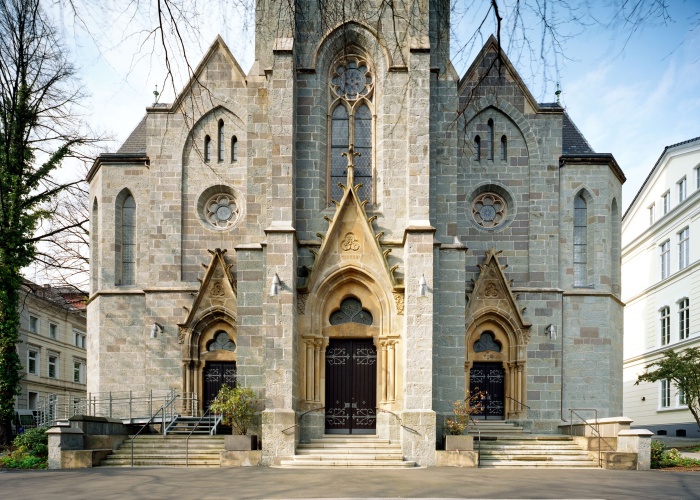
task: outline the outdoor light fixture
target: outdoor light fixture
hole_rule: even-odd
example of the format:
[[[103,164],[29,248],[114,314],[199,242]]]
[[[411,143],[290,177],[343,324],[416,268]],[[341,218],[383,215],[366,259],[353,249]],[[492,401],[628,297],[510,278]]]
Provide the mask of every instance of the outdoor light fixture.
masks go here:
[[[270,289],[269,295],[272,297],[280,295],[279,294],[279,292],[280,280],[277,273],[275,273],[272,279],[272,283]]]
[[[150,334],[151,338],[156,338],[159,333],[162,333],[163,329],[162,325],[159,324],[154,322],[152,326]]]
[[[421,297],[426,297],[427,295],[427,283],[425,278],[423,274],[420,279],[419,284],[418,296]]]
[[[545,332],[549,335],[552,340],[556,339],[556,329],[554,325],[552,323],[545,328]]]

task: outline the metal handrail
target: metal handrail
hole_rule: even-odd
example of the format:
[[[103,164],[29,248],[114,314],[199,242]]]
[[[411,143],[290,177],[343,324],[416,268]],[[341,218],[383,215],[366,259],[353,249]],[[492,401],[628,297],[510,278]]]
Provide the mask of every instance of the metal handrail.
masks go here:
[[[172,399],[163,405],[155,414],[151,416],[147,423],[143,425],[139,431],[132,437],[131,442],[131,467],[135,466],[134,465],[134,442],[137,436],[152,423],[154,419],[158,414],[158,413],[163,412],[162,430],[165,432],[165,412],[167,408],[175,402],[179,395],[173,395]]]
[[[390,414],[397,418],[401,427],[412,433],[421,435],[420,434],[417,430],[414,429],[404,425],[401,417],[397,414],[392,411],[385,409],[377,407],[375,411],[381,412],[385,412]]]
[[[597,409],[593,408],[570,408],[570,435],[573,436],[573,415],[576,415],[586,425],[590,427],[596,434],[598,438],[598,457],[599,467],[602,468],[601,436],[598,427],[599,425],[597,413]],[[578,411],[593,411],[595,415],[596,428],[595,428],[576,412]]]
[[[506,396],[506,398],[511,400],[517,403],[522,406],[526,407],[527,409],[531,409],[529,406],[509,396]]]
[[[190,432],[186,438],[186,467],[190,466],[189,465],[189,440],[191,436],[197,429],[199,425],[206,415],[210,413],[210,408],[207,408],[207,409],[199,419],[192,430]]]
[[[320,407],[314,408],[310,410],[308,410],[304,412],[297,418],[297,422],[293,425],[282,430],[283,433],[290,429],[291,429],[300,425],[303,418],[303,417],[312,412],[313,412],[325,409],[325,405]]]

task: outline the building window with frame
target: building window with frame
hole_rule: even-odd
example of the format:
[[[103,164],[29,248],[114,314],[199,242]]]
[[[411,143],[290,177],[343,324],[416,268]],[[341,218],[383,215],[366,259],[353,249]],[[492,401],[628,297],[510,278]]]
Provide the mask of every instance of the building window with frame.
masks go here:
[[[670,310],[668,306],[663,306],[660,311],[660,337],[662,346],[670,344]]]
[[[30,374],[39,375],[39,351],[31,348],[27,352],[27,373]]]
[[[328,200],[340,200],[344,193],[337,183],[346,184],[348,159],[341,154],[349,150],[349,145],[353,145],[354,152],[360,154],[353,159],[355,184],[363,184],[356,194],[362,200],[368,200],[372,205],[373,185],[373,103],[374,80],[369,62],[362,56],[355,54],[341,57],[332,65],[329,79],[330,103],[330,135],[329,162],[330,168]]]
[[[685,393],[681,387],[677,387],[678,405],[679,406],[686,406],[687,404],[686,400]]]
[[[677,183],[678,189],[678,200],[679,204],[683,202],[686,198],[687,193],[686,184],[686,177],[684,177]]]
[[[699,166],[694,169],[695,171],[696,185],[696,189],[700,189],[700,166]]]
[[[503,162],[507,160],[507,138],[504,134],[501,138],[501,151],[500,158]]]
[[[57,355],[49,354],[48,357],[48,365],[47,374],[49,378],[58,379],[58,359],[59,359]]]
[[[39,330],[39,318],[35,316],[30,315],[29,318],[29,326],[28,328],[29,332],[33,333],[38,334]]]
[[[670,239],[661,244],[660,249],[661,280],[668,278],[670,275]]]
[[[660,381],[660,408],[670,408],[671,393],[670,380],[666,379]]]
[[[56,340],[58,337],[58,325],[51,323],[50,322],[49,329],[49,337],[52,339]]]
[[[224,123],[221,118],[218,122],[218,135],[217,160],[220,162],[224,160]]]
[[[492,119],[489,119],[487,123],[487,150],[488,160],[494,160],[494,123]]]
[[[73,382],[82,384],[85,383],[85,377],[84,362],[80,360],[74,360],[73,365]]]
[[[124,201],[122,209],[122,285],[133,285],[135,281],[136,228],[136,206],[133,196],[128,196]]]
[[[209,135],[206,135],[204,139],[204,160],[205,162],[209,162],[211,157],[211,139]]]
[[[580,193],[574,200],[574,253],[573,257],[574,273],[574,287],[584,287],[588,285],[587,280],[587,204]]]
[[[689,262],[689,229],[690,228],[686,227],[678,233],[678,248],[679,266],[679,270],[681,270],[688,266]]]
[[[231,160],[232,162],[236,162],[238,157],[238,143],[237,138],[238,137],[234,136],[231,139]]]
[[[74,345],[77,347],[84,349],[86,348],[86,334],[77,330],[74,330]]]
[[[476,161],[480,161],[481,153],[481,140],[479,135],[476,135],[474,141],[474,160]]]
[[[670,210],[670,201],[671,203],[670,196],[670,192],[668,191],[662,195],[662,211],[663,215],[666,215]]]
[[[690,330],[689,325],[689,298],[683,298],[678,302],[679,308],[679,340],[683,340],[689,337]]]
[[[655,222],[655,205],[653,204],[648,207],[649,215],[649,221],[650,225],[653,225]]]

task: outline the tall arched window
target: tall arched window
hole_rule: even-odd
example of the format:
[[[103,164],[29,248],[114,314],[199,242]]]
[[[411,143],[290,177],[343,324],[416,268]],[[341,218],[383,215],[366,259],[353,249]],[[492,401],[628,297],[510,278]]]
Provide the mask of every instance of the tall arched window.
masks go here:
[[[136,206],[133,196],[128,196],[124,201],[122,212],[122,285],[131,285],[135,283],[135,274],[136,234]]]
[[[481,140],[479,135],[476,135],[475,139],[474,140],[474,160],[479,161],[481,156]]]
[[[500,158],[503,162],[507,160],[507,139],[505,135],[504,134],[501,138],[501,147]]]
[[[217,161],[224,161],[224,123],[221,118],[218,122],[218,146]]]
[[[93,293],[97,291],[99,287],[98,281],[99,273],[99,215],[97,198],[93,202],[90,223],[90,231],[91,259],[90,264],[91,288]]]
[[[206,162],[210,161],[211,155],[211,139],[209,135],[206,135],[204,141],[204,161]]]
[[[330,114],[330,159],[329,194],[331,199],[340,200],[343,194],[341,189],[337,186],[338,182],[345,184],[347,180],[347,158],[342,156],[342,153],[348,151],[349,145],[353,144],[355,152],[361,155],[353,159],[355,167],[354,174],[355,183],[364,185],[358,192],[359,199],[366,199],[372,202],[373,166],[373,77],[368,62],[360,56],[353,55],[344,57],[333,65],[330,77],[331,102],[332,110]]]
[[[232,162],[236,162],[238,157],[238,153],[237,149],[238,149],[237,137],[235,136],[234,135],[231,139],[231,160]]]
[[[487,153],[489,161],[494,159],[494,123],[492,119],[489,119],[487,123],[488,132],[487,137]]]
[[[574,257],[573,261],[574,269],[574,286],[583,287],[588,285],[587,280],[587,205],[581,193],[574,199]]]

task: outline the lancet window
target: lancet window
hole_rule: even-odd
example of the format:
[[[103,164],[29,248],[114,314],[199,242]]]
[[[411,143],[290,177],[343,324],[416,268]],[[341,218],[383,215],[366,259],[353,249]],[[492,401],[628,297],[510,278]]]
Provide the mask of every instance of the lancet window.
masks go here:
[[[331,199],[340,200],[343,193],[338,183],[346,184],[348,159],[342,156],[342,152],[347,152],[350,144],[354,144],[354,151],[361,154],[354,159],[354,174],[355,184],[363,184],[358,193],[360,199],[366,199],[372,202],[373,166],[373,101],[374,79],[369,63],[362,56],[350,55],[337,60],[332,67],[329,79],[330,85],[330,149],[330,172],[328,193]]]

